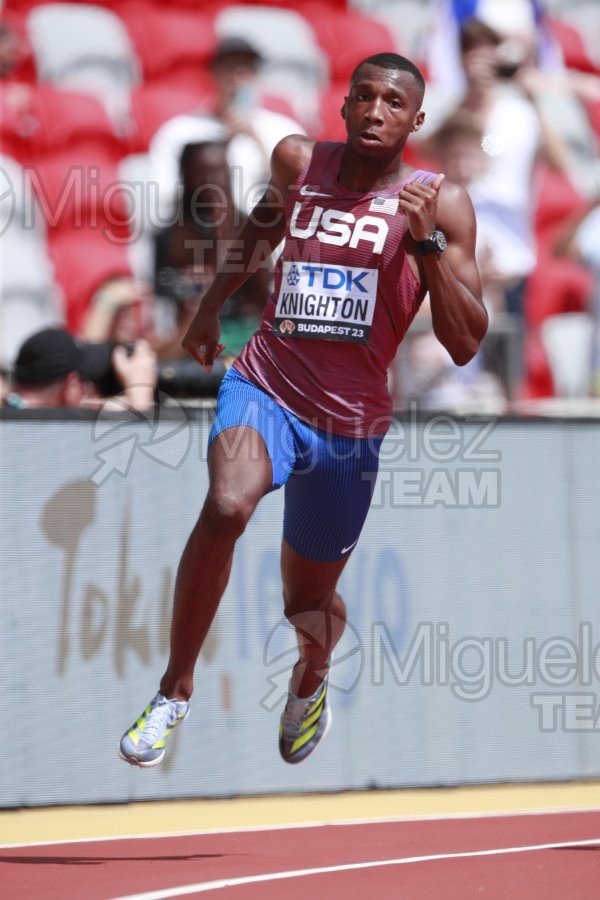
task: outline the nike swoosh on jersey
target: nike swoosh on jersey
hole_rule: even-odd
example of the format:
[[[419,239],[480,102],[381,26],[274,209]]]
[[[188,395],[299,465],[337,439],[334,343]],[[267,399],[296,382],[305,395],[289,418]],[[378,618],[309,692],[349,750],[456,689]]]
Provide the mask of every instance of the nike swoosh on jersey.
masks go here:
[[[332,197],[332,195],[315,191],[310,190],[307,185],[302,185],[299,190],[300,196],[313,197]]]
[[[357,544],[358,540],[358,539],[349,545],[349,546],[342,548],[341,553],[343,554],[348,552]]]

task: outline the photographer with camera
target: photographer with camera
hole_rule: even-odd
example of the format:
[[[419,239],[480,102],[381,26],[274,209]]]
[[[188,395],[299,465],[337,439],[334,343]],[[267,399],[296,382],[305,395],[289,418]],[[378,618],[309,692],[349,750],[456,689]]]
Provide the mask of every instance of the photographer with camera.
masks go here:
[[[13,409],[88,408],[107,403],[112,395],[118,394],[121,401],[117,407],[120,411],[125,403],[129,408],[142,411],[153,407],[156,382],[156,363],[154,354],[146,341],[140,340],[131,345],[118,344],[114,342],[90,343],[79,341],[61,327],[43,329],[28,337],[20,348],[13,366],[10,390],[2,406]]]

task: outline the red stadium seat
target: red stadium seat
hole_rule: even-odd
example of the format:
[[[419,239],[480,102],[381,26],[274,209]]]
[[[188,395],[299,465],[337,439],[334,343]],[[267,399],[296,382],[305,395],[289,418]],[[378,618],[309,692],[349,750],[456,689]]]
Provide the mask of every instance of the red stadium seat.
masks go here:
[[[310,23],[322,48],[328,57],[330,69],[330,77],[332,81],[347,81],[355,67],[362,59],[377,52],[396,52],[396,42],[390,30],[382,23],[349,9],[344,10],[307,2],[299,11],[304,15]]]
[[[71,148],[100,147],[103,154],[107,153],[115,161],[122,157],[124,149],[103,104],[96,97],[74,91],[64,91],[47,84],[26,85],[0,85],[0,141],[4,152],[23,162],[31,163],[67,147]]]
[[[67,327],[76,334],[81,330],[93,296],[104,282],[117,276],[128,276],[132,274],[128,258],[126,245],[110,240],[102,228],[88,227],[72,229],[67,228],[51,229],[48,235],[48,244],[51,258],[54,265],[56,278],[64,293]]]
[[[196,8],[190,10],[167,8],[136,0],[118,5],[116,11],[125,24],[142,67],[144,79],[154,79],[171,70],[183,67],[195,66],[201,69],[206,67],[215,49],[216,41],[211,17]]]
[[[64,147],[83,149],[84,146],[101,147],[117,161],[123,154],[123,147],[103,104],[96,97],[86,93],[62,90],[46,84],[40,84],[36,90],[35,97],[35,113],[40,123],[37,152],[54,152]]]
[[[542,237],[549,231],[563,224],[566,219],[587,207],[586,201],[580,194],[566,175],[545,165],[539,170],[539,179],[537,187],[537,196],[535,220],[535,229],[538,237]]]
[[[40,6],[53,1],[51,0],[4,0],[4,6],[6,10],[21,13],[26,13],[35,7]],[[119,0],[85,0],[91,5],[108,7],[109,8],[116,8],[119,4]],[[73,3],[77,4],[83,2],[83,0],[60,0],[60,2]]]
[[[45,154],[68,147],[100,146],[116,160],[123,156],[123,148],[104,107],[99,100],[89,94],[62,90],[47,84],[23,86],[14,85],[0,85],[0,133],[4,150],[23,162],[34,160]]]
[[[348,0],[235,0],[235,5],[242,6],[270,6],[281,9],[290,9],[305,16],[305,7],[309,6],[313,8],[317,5],[327,11],[331,9],[345,10],[348,4]],[[210,0],[202,7],[206,13],[212,16],[224,8],[232,5],[232,0]],[[183,8],[189,8],[197,5],[198,0],[155,0],[155,2]]]
[[[33,189],[39,200],[43,217],[50,228],[58,229],[103,223],[116,240],[123,239],[129,232],[129,224],[131,220],[130,200],[124,190],[114,159],[108,154],[104,154],[96,148],[92,149],[69,148],[38,160],[26,169]]]
[[[589,101],[585,104],[588,117],[591,125],[596,135],[600,138],[600,101]]]
[[[26,29],[24,12],[20,10],[13,11],[5,9],[0,12],[0,24],[6,27],[14,33],[16,40],[15,68],[3,77],[3,82],[18,82],[32,84],[36,81],[37,75],[34,51]]]
[[[528,325],[539,325],[546,317],[563,313],[585,311],[592,291],[593,279],[590,272],[575,262],[565,258],[558,258],[548,249],[541,246],[538,253],[538,261],[536,267],[529,277],[525,300],[525,315]]]
[[[525,377],[521,392],[523,400],[535,400],[554,396],[554,384],[551,369],[538,329],[529,328],[526,334],[524,358],[525,366]]]
[[[332,83],[321,92],[319,107],[320,132],[315,136],[319,140],[342,141],[346,140],[346,128],[340,112],[344,99],[347,94],[348,85],[347,78]]]
[[[128,142],[131,152],[145,152],[156,132],[164,122],[177,115],[203,110],[210,110],[214,94],[212,85],[205,86],[196,72],[196,87],[192,84],[175,88],[169,81],[166,85],[163,81],[143,84],[133,91],[131,97],[131,110],[133,121],[133,130]]]
[[[538,244],[538,263],[529,280],[525,305],[526,320],[535,326],[550,315],[585,309],[590,288],[590,277],[583,267],[565,258],[557,258],[553,248],[567,220],[588,207],[588,203],[577,191],[569,179],[561,173],[545,165],[539,174],[535,220],[535,228]]]
[[[550,25],[552,32],[560,47],[567,67],[590,73],[600,74],[600,69],[590,58],[581,34],[574,26],[561,19],[551,18]]]
[[[33,155],[33,144],[39,124],[31,112],[32,94],[33,88],[27,85],[21,85],[13,83],[7,84],[0,83],[0,152],[14,159],[23,164],[31,160]]]

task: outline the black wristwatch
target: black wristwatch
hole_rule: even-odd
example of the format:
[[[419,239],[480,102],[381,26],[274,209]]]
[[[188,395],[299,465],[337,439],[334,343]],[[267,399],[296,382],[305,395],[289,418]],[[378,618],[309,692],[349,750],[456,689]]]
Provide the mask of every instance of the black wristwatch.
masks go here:
[[[427,255],[431,253],[442,253],[447,247],[448,243],[445,234],[439,230],[434,230],[426,240],[415,242],[417,249],[421,255]]]

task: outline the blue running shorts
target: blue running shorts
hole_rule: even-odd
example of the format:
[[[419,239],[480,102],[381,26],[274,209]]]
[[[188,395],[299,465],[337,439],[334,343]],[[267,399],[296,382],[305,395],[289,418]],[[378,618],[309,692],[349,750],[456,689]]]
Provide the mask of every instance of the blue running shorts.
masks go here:
[[[218,393],[216,415],[209,437],[209,447],[218,434],[234,426],[249,426],[262,436],[271,460],[273,476],[271,490],[284,486],[284,514],[283,535],[288,544],[300,555],[319,562],[334,562],[348,555],[357,543],[368,512],[378,472],[379,452],[384,435],[367,438],[356,438],[329,433],[312,427],[275,402],[267,393],[246,379],[231,367],[223,379]]]

